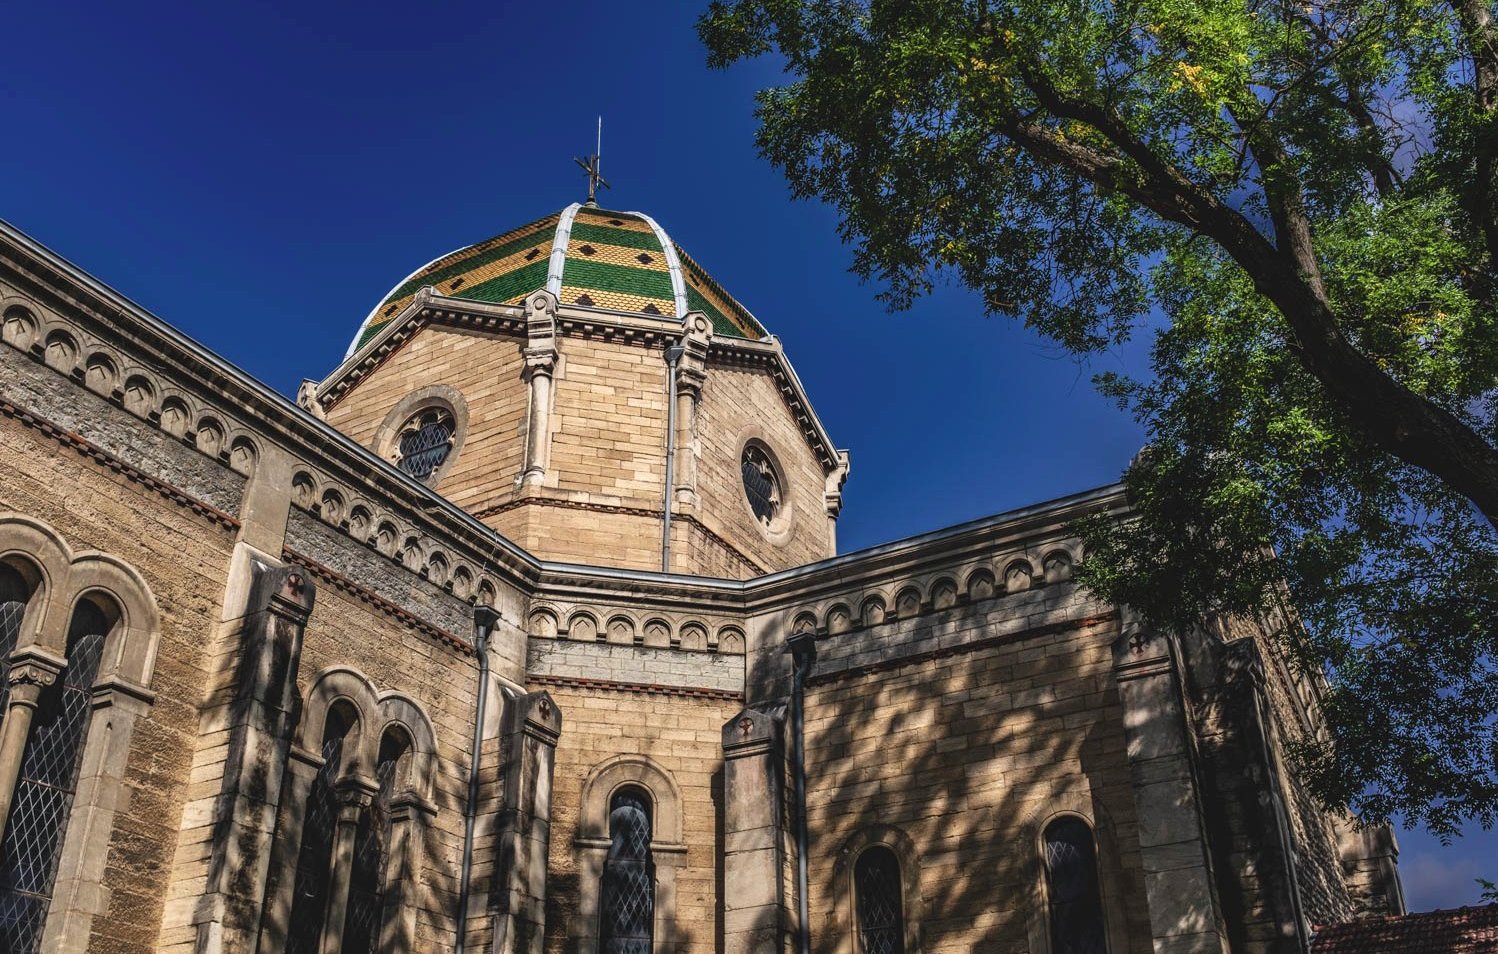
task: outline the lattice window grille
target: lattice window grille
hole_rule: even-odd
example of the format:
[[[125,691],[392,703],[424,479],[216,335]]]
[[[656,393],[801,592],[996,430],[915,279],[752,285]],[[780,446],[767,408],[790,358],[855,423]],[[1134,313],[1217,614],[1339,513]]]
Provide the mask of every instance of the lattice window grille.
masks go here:
[[[897,858],[888,848],[877,846],[866,849],[860,854],[855,865],[855,891],[862,954],[904,954],[904,927],[900,868]]]
[[[9,819],[0,849],[0,949],[16,954],[32,954],[39,949],[55,879],[64,834],[76,790],[84,746],[92,714],[91,691],[97,677],[109,622],[93,604],[83,603],[75,612],[69,637],[65,668],[59,679],[41,694],[24,752]]]
[[[304,812],[301,845],[299,850],[294,884],[292,914],[288,927],[287,954],[318,954],[329,891],[328,877],[338,816],[338,806],[334,785],[341,767],[344,738],[348,729],[330,717],[321,752],[323,762],[312,784]]]
[[[452,449],[456,427],[452,413],[445,408],[427,408],[414,416],[403,426],[398,438],[397,451],[397,465],[404,471],[419,480],[426,480],[445,462]]]
[[[8,674],[10,666],[10,658],[16,647],[26,606],[25,602],[17,599],[8,601],[0,594],[0,716],[3,716],[9,695]]]
[[[653,929],[655,898],[655,874],[651,846],[651,808],[649,798],[642,792],[626,788],[613,796],[609,818],[611,843],[603,868],[600,907],[602,921],[600,935],[602,954],[649,954],[653,949]]]
[[[782,498],[779,477],[766,451],[758,446],[751,444],[744,449],[741,464],[742,478],[747,499],[755,516],[768,527],[780,513]]]
[[[362,954],[376,951],[384,909],[383,887],[387,876],[391,830],[391,804],[396,793],[397,770],[405,747],[392,744],[387,735],[376,770],[377,792],[370,806],[363,812],[355,839],[353,867],[350,877],[350,894],[341,954]]]
[[[1051,823],[1044,833],[1046,872],[1052,954],[1108,954],[1094,842],[1090,827],[1081,819],[1068,816]]]

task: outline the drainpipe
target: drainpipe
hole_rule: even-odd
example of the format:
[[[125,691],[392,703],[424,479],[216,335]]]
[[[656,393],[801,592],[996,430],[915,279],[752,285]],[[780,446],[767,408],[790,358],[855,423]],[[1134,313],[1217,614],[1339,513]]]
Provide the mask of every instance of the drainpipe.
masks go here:
[[[453,954],[463,954],[465,947],[466,925],[468,916],[472,861],[480,780],[481,747],[485,718],[490,671],[487,650],[489,636],[500,615],[491,606],[480,604],[474,607],[475,648],[479,664],[479,681],[476,704],[467,798],[465,809],[465,825],[457,919],[457,936]]]
[[[665,469],[665,485],[663,511],[662,572],[670,572],[670,539],[676,441],[677,370],[679,361],[684,353],[684,347],[679,343],[666,349],[665,358],[668,365],[668,426]]]
[[[796,811],[798,919],[799,954],[810,954],[810,938],[808,888],[808,840],[806,798],[806,780],[804,750],[804,692],[805,682],[816,660],[815,637],[809,633],[802,633],[788,638],[787,643],[793,659],[793,684],[791,701],[794,798]]]

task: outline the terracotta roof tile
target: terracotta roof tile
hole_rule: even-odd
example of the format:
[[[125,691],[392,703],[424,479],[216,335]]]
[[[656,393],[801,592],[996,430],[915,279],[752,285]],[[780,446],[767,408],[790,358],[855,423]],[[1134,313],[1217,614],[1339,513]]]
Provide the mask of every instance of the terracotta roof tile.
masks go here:
[[[1311,954],[1456,954],[1491,954],[1498,951],[1498,903],[1477,907],[1467,907],[1390,917],[1363,919],[1325,927],[1317,932],[1311,944]]]

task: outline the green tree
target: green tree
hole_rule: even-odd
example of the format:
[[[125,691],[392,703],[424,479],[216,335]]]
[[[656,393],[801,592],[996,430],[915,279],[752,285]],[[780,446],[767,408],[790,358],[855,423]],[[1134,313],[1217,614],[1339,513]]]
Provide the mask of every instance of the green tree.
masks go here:
[[[1146,424],[1150,445],[1125,474],[1138,519],[1090,525],[1086,580],[1106,596],[1131,603],[1159,625],[1186,626],[1206,616],[1263,612],[1287,584],[1307,630],[1285,636],[1297,658],[1331,675],[1327,712],[1337,743],[1300,752],[1317,794],[1377,819],[1399,814],[1447,834],[1465,819],[1498,819],[1498,330],[1494,301],[1498,239],[1498,52],[1492,6],[1482,0],[993,0],[719,0],[697,24],[715,68],[769,53],[785,66],[786,82],[758,94],[759,148],[788,178],[793,194],[834,204],[858,274],[878,281],[891,308],[902,309],[944,275],[975,289],[989,313],[1016,317],[1080,355],[1114,346],[1142,327],[1158,326],[1148,380],[1101,376],[1098,383]]]

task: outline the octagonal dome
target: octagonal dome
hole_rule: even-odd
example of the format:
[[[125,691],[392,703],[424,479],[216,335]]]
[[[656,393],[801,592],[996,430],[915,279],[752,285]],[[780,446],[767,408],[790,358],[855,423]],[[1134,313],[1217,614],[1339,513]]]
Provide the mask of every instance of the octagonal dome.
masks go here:
[[[576,203],[559,212],[436,259],[411,274],[388,293],[363,322],[347,354],[352,354],[404,310],[422,287],[429,286],[442,296],[514,305],[536,290],[547,289],[563,304],[608,309],[674,320],[691,311],[702,311],[712,320],[715,334],[750,339],[767,337],[763,326],[681,249],[651,217],[638,212],[616,212]]]

